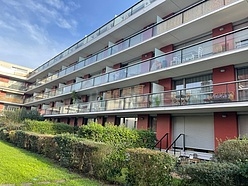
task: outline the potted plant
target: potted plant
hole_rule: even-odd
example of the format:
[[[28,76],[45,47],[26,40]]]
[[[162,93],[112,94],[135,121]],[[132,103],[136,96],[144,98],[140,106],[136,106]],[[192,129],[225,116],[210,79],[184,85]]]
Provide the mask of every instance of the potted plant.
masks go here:
[[[73,103],[74,104],[78,102],[78,96],[75,90],[73,90],[71,94],[71,96]]]
[[[160,106],[161,100],[159,96],[160,95],[156,95],[154,98],[155,107],[156,106]]]

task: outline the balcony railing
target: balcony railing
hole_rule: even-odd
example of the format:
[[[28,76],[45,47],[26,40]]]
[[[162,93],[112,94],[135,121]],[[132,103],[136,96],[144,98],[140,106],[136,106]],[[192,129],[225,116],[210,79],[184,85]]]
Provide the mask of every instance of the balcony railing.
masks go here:
[[[75,71],[81,70],[83,68],[89,65],[100,61],[108,57],[140,43],[170,30],[190,21],[206,14],[210,12],[218,9],[226,5],[230,4],[230,1],[226,0],[226,2],[223,1],[222,4],[215,4],[214,1],[205,2],[195,6],[190,7],[178,13],[151,27],[140,32],[133,36],[122,41],[87,58],[73,65],[68,67],[53,75],[46,78],[41,81],[43,83],[38,83],[29,87],[29,90],[48,82],[52,81],[56,79],[69,74]],[[195,57],[188,53],[188,57],[184,60],[189,60]],[[195,13],[193,12],[197,9],[198,11],[198,17],[194,17]],[[175,59],[175,63],[178,62],[176,57],[180,57],[176,55]]]
[[[11,97],[1,96],[0,99],[0,101],[8,102],[13,103],[23,104],[23,99],[21,98],[17,98]]]
[[[63,58],[70,55],[72,53],[81,47],[85,45],[94,39],[98,37],[107,31],[111,29],[120,23],[124,21],[130,17],[143,9],[148,6],[152,3],[156,1],[157,0],[142,0],[124,12],[107,23],[92,33],[81,40],[55,57],[39,67],[31,73],[30,72],[29,77],[34,75],[45,69],[46,69],[52,65],[57,63]]]
[[[214,84],[206,86],[201,86],[193,88],[177,90],[168,91],[157,93],[146,94],[130,96],[131,97],[121,97],[117,99],[113,99],[81,103],[61,106],[56,108],[50,108],[43,111],[46,115],[61,114],[89,113],[93,112],[114,111],[119,110],[142,109],[147,108],[168,107],[177,106],[185,106],[201,104],[227,103],[242,101],[248,101],[248,80],[243,80],[241,81],[235,81],[226,83]]]
[[[24,82],[23,84],[21,83],[12,83],[4,82],[0,82],[0,88],[5,88],[17,90],[23,91],[26,89],[26,85],[25,87]]]
[[[46,93],[40,94],[39,99],[44,99],[69,93],[75,90],[76,92],[81,91],[90,87],[98,86],[107,83],[125,79],[125,78],[134,77],[138,75],[149,73],[155,71],[166,69],[173,66],[208,57],[224,52],[234,50],[241,48],[248,47],[248,29],[244,27],[244,29],[233,32],[220,37],[215,38],[204,41],[188,47],[171,52],[161,56],[126,67],[88,79],[84,79],[83,81],[72,84]],[[33,101],[37,100],[36,97],[32,97],[25,100],[25,103],[33,102]]]

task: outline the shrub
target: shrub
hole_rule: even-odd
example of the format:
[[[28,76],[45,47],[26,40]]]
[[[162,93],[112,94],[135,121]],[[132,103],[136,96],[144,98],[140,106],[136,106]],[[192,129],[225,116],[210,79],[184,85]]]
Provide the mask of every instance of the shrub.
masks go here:
[[[181,174],[184,178],[184,182],[188,184],[204,185],[209,186],[207,185],[216,186],[229,186],[236,185],[236,180],[237,182],[240,173],[240,169],[239,166],[231,163],[223,163],[211,162],[207,162],[205,163],[191,164],[187,165],[183,165],[180,171]]]
[[[92,124],[82,126],[80,127],[78,132],[79,136],[96,141],[101,142],[105,142],[109,144],[111,144],[115,146],[119,146],[119,148],[144,147],[154,147],[155,143],[156,137],[154,133],[149,131],[142,131],[130,129],[126,127],[122,126],[106,125],[105,127],[99,124],[95,123],[90,123]]]
[[[24,122],[25,126],[26,127],[24,127],[26,131],[30,131],[42,134],[53,134],[69,133],[73,133],[74,131],[74,127],[63,123],[55,123],[48,121],[41,121],[29,120],[25,120]]]
[[[79,172],[92,176],[99,178],[105,178],[106,173],[106,169],[103,165],[103,163],[107,155],[111,153],[111,147],[103,143],[98,143],[91,141],[83,139],[81,139],[71,135],[66,134],[68,135],[62,134],[64,135],[58,135],[54,138],[59,148],[59,161],[62,166],[71,168],[72,169]]]
[[[127,165],[128,163],[127,183],[128,185],[147,186],[156,186],[154,185],[158,186],[171,185],[172,181],[171,172],[174,167],[175,163],[175,158],[170,155],[166,153],[161,152],[147,149],[139,148],[135,149],[128,149],[127,152]]]
[[[43,121],[44,119],[37,110],[26,110],[25,108],[21,108],[23,109],[20,109],[13,111],[4,110],[3,113],[2,122],[7,123],[20,123],[24,121],[25,119],[29,119],[34,120]]]
[[[218,161],[223,162],[234,162],[232,163],[241,162],[246,162],[248,159],[248,140],[246,139],[238,140],[240,139],[235,139],[231,140],[228,140],[221,143],[220,144],[217,149],[216,152],[215,156]]]

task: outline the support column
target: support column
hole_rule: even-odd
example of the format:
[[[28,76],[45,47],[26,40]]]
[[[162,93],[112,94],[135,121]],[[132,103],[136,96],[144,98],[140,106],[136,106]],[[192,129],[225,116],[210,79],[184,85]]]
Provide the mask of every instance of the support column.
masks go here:
[[[168,147],[167,144],[170,145],[171,143],[172,124],[171,123],[171,115],[169,114],[158,114],[157,117],[157,126],[156,137],[159,141],[167,132],[168,134],[168,144],[167,142],[167,138],[164,138],[162,141],[162,148],[165,149]]]
[[[215,113],[214,114],[214,131],[215,145],[215,149],[217,148],[220,141],[224,141],[228,139],[233,139],[237,137],[238,137],[238,122],[237,113],[235,112],[217,112]]]
[[[111,123],[111,124],[115,125],[116,116],[108,116],[106,120],[107,123]]]
[[[158,84],[163,86],[164,87],[164,91],[167,91],[172,90],[172,78],[168,78],[164,79],[160,79],[158,82]],[[171,92],[166,92],[168,93],[164,93],[164,105],[171,105],[172,103],[172,97]]]
[[[74,126],[75,120],[74,116],[73,118],[69,118],[69,125]]]
[[[79,117],[77,121],[77,126],[82,126],[83,124],[84,117],[83,119],[83,117]]]
[[[137,128],[139,130],[147,130],[148,128],[149,119],[149,115],[138,115]]]

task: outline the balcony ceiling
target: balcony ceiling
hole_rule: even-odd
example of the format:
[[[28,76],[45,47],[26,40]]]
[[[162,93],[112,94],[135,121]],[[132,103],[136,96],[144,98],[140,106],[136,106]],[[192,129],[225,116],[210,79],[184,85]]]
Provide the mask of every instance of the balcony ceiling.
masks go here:
[[[248,56],[248,47],[243,48],[230,51],[217,54],[209,57],[203,58],[189,62],[180,64],[156,71],[132,77],[127,78],[113,82],[107,83],[86,89],[77,93],[80,95],[89,95],[98,93],[103,91],[136,85],[145,82],[155,82],[160,79],[182,77],[194,73],[198,73],[203,72],[210,71],[214,68],[222,67],[230,65],[239,65],[243,63],[247,62]],[[24,105],[28,106],[35,105],[44,103],[48,103],[52,101],[56,101],[72,97],[71,96],[70,97],[70,93],[65,95],[61,95],[57,97],[53,97],[37,101],[34,103],[28,103]]]
[[[114,43],[119,40],[127,37],[141,30],[148,25],[153,24],[151,23],[156,23],[156,16],[164,17],[165,16],[178,11],[200,0],[189,0],[185,1],[179,0],[157,0],[157,1],[148,6],[125,21],[121,22],[120,24],[115,26],[112,30],[107,32],[103,34],[95,40],[93,39],[89,44],[85,46],[83,50],[77,51],[69,57],[63,60],[59,63],[54,65],[49,70],[46,70],[28,79],[30,82],[34,82],[36,78],[37,80],[46,76],[48,72],[52,73],[60,69],[62,65],[67,66],[72,63],[78,60],[79,56],[84,57],[97,52],[104,48],[108,45],[109,41]]]
[[[119,110],[109,111],[95,112],[87,113],[69,114],[49,115],[45,115],[45,117],[74,117],[92,117],[101,116],[114,115],[118,115],[119,117],[123,116],[134,116],[134,117],[140,114],[151,114],[149,115],[156,114],[170,114],[175,115],[196,114],[207,114],[215,112],[245,112],[248,110],[248,106],[247,102],[233,102],[233,103],[211,104],[190,105],[184,106],[172,106],[168,107],[148,108],[141,109]]]
[[[118,63],[127,61],[135,58],[145,53],[150,51],[154,51],[154,47],[159,48],[168,45],[172,43],[178,43],[204,33],[209,32],[213,28],[232,22],[235,22],[244,18],[247,17],[246,10],[248,7],[248,3],[244,1],[241,2],[232,6],[226,7],[221,10],[205,16],[199,18],[193,21],[182,25],[174,29],[145,41],[145,42],[139,44],[129,48],[94,64],[88,66],[81,70],[75,72],[62,78],[56,80],[45,85],[46,87],[49,86],[51,87],[59,83],[63,83],[67,81],[76,77],[81,77],[86,74],[90,74],[100,70],[107,66],[111,66]],[[29,93],[38,92],[44,89],[44,85],[34,89],[27,92]],[[232,14],[232,16],[225,16]],[[233,11],[237,9],[239,11]],[[69,57],[67,60],[70,61]]]

